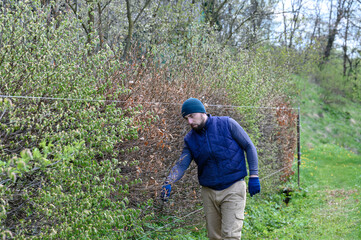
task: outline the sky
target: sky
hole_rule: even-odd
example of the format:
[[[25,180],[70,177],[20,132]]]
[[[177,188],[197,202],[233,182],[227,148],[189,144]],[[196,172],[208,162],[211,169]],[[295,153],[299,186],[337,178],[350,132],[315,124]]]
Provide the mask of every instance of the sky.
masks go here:
[[[282,12],[282,2],[284,2],[285,10],[290,11],[292,10],[291,3],[297,3],[301,2],[302,4],[301,15],[299,16],[305,19],[304,23],[300,27],[302,33],[308,32],[312,32],[314,24],[314,18],[316,14],[316,8],[318,4],[318,9],[321,17],[326,24],[329,19],[330,6],[331,2],[337,3],[335,0],[281,0],[278,4],[276,8],[276,12]],[[347,24],[345,20],[340,23],[339,31],[341,30],[335,40],[334,47],[339,48],[344,44],[344,40],[342,36],[345,31],[341,28]],[[283,20],[283,14],[277,14],[275,20],[279,23],[276,31],[280,33],[284,31]],[[348,40],[348,45],[350,48],[354,47],[359,46],[359,42],[352,39],[352,38]],[[285,15],[290,19],[292,18],[292,12]],[[336,14],[335,7],[332,13]],[[324,29],[325,33],[327,33],[327,29]],[[333,18],[333,20],[335,19],[335,15]],[[355,8],[357,7],[355,4]],[[357,9],[354,10],[357,11]],[[327,27],[327,25],[324,26]]]

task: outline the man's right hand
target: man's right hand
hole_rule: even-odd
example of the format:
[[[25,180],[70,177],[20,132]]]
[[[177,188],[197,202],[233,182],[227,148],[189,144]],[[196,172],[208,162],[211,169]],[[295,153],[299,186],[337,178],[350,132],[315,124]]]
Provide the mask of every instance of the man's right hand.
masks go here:
[[[161,194],[161,199],[166,202],[167,200],[168,202],[169,195],[170,197],[171,189],[171,184],[170,184],[166,182],[162,187]]]

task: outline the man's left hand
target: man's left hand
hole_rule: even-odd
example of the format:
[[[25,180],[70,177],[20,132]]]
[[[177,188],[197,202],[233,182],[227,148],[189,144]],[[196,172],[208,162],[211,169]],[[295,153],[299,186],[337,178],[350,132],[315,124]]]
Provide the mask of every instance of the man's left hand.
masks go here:
[[[250,177],[249,180],[248,185],[248,189],[251,196],[251,197],[256,194],[260,192],[261,188],[260,184],[259,177]]]

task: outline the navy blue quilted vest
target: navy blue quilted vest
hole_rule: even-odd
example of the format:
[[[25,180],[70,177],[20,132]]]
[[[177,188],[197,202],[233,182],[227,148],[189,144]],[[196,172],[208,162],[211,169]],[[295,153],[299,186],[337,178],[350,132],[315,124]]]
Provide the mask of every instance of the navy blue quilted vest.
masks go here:
[[[247,174],[244,151],[232,137],[229,128],[228,117],[213,117],[210,114],[203,130],[198,132],[192,129],[186,136],[184,140],[191,152],[194,159],[198,166],[198,177],[200,185],[211,188],[215,190],[222,190],[227,188],[237,181],[238,181],[245,177]]]

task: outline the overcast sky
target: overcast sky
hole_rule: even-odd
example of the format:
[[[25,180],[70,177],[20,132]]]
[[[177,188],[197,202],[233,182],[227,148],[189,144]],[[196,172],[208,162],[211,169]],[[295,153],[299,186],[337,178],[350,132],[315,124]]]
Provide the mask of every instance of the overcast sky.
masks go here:
[[[317,10],[319,12],[323,22],[327,23],[329,21],[330,5],[332,1],[336,5],[336,0],[301,0],[302,5],[300,17],[304,17],[305,21],[301,24],[300,28],[301,32],[311,32],[313,28],[314,24],[314,20],[316,15]],[[283,8],[282,3],[283,2],[285,7],[285,11],[292,11],[292,3],[299,3],[300,0],[281,0],[277,6],[276,12],[282,12]],[[346,21],[344,19],[340,24],[339,28],[340,32],[336,38],[334,47],[341,47],[344,43],[343,34],[344,36],[344,26],[346,25]],[[278,23],[276,31],[280,33],[284,31],[283,20],[283,15],[281,14],[276,15],[276,20]],[[348,44],[350,48],[361,45],[358,41],[349,37]],[[354,11],[356,12],[359,11],[361,16],[361,10],[356,8],[361,4],[354,4]],[[336,10],[334,6],[333,13],[333,20],[336,18]],[[289,20],[292,18],[292,13],[285,14]],[[325,32],[328,30],[324,28]],[[324,26],[327,27],[327,25]]]

